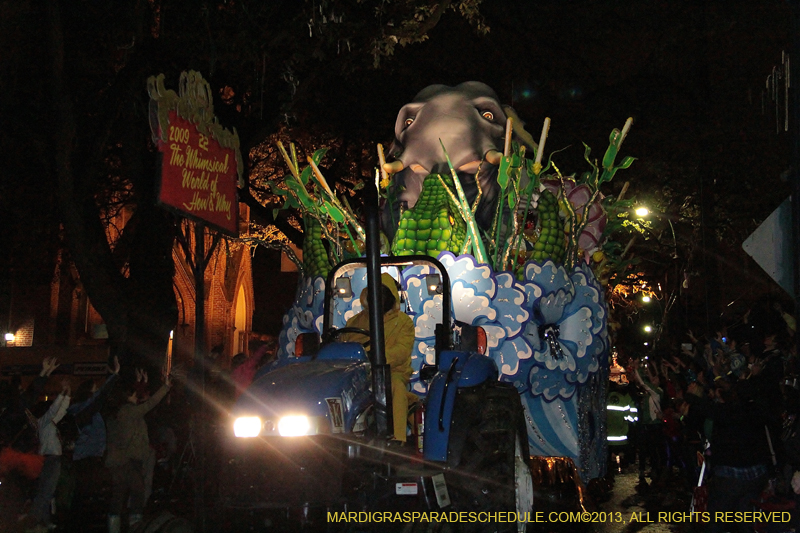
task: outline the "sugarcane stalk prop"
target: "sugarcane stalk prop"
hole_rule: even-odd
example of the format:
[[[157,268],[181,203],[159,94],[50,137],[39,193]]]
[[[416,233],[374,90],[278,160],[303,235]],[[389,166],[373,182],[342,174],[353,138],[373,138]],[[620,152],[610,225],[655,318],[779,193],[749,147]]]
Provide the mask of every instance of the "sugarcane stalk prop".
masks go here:
[[[578,222],[578,216],[574,207],[569,200],[565,198],[565,206],[569,214],[570,228],[570,233],[569,244],[566,256],[567,260],[566,263],[570,268],[574,268],[578,261],[579,240],[580,236],[588,224],[589,218],[589,211],[596,201],[599,196],[600,192],[599,188],[595,188],[591,197],[583,207],[582,218]],[[563,178],[559,172],[559,177],[562,183],[562,190],[564,190]]]
[[[347,224],[342,224],[342,227],[347,235],[352,246],[355,252],[358,252],[359,248],[356,240],[353,236]],[[339,240],[339,232],[337,232],[336,238],[336,242],[337,250],[341,250],[342,246]]]
[[[343,227],[353,247],[355,253],[360,254],[357,240],[355,239],[350,230],[348,225],[344,224]],[[348,210],[352,213],[352,209],[346,197],[342,197],[342,200]]]
[[[483,192],[478,177],[480,174],[482,165],[484,160],[481,160],[476,171],[475,178],[475,182],[477,190],[476,197],[471,209],[473,216],[475,215],[478,207],[482,198]]]
[[[539,177],[537,174],[530,182],[522,193],[527,196],[524,213],[522,219],[522,226],[517,236],[515,244],[515,249],[518,249],[522,238],[522,234],[525,230],[525,226],[527,222],[527,218],[529,213],[534,191],[537,187],[536,186],[539,182]]]
[[[386,163],[384,151],[382,144],[378,142],[377,146],[377,150],[379,159],[379,168],[381,175],[381,180],[385,180],[389,179],[388,173],[386,171],[384,167],[385,163]]]
[[[283,196],[287,194],[294,199],[294,204],[292,207],[302,208],[323,224],[323,217],[318,208],[318,204],[323,201],[307,191],[306,186],[308,178],[308,172],[301,173],[297,164],[296,155],[293,143],[291,146],[293,158],[289,156],[281,142],[279,141],[278,146],[291,172],[291,177],[285,177],[284,182],[287,188],[273,187],[273,191]],[[276,191],[276,188],[284,193]]]
[[[307,211],[311,211],[322,222],[322,216],[317,208],[319,204],[324,203],[324,201],[308,191],[306,187],[311,172],[310,169],[300,172],[296,157],[296,154],[293,143],[291,146],[292,156],[291,158],[279,140],[278,146],[291,172],[291,177],[285,177],[284,182],[287,188],[285,189],[278,187],[281,191],[286,192],[296,200],[297,204],[291,207],[303,208]],[[314,155],[321,156],[325,151],[319,151]]]
[[[525,158],[526,146],[519,145],[510,156],[510,162],[509,173],[511,180],[510,194],[508,196],[508,204],[512,217],[511,225],[512,229],[511,236],[506,240],[504,240],[504,251],[502,264],[504,268],[514,269],[513,261],[510,261],[510,254],[515,253],[515,261],[519,256],[519,247],[521,234],[524,229],[524,218],[522,225],[518,215],[519,205],[523,193],[528,194],[528,202],[532,195],[533,185],[538,179],[538,177],[527,185],[525,191],[521,191],[523,165],[527,165],[527,161]]]
[[[580,235],[588,223],[588,214],[590,209],[599,198],[601,184],[611,180],[619,169],[627,169],[636,158],[627,156],[619,166],[614,164],[622,144],[633,123],[633,119],[629,116],[624,125],[622,131],[616,129],[612,130],[609,140],[609,145],[602,162],[602,173],[595,167],[593,183],[588,183],[593,191],[592,196],[583,209],[584,216],[578,225],[572,228],[568,253],[568,263],[572,268],[577,262],[578,240]],[[627,189],[627,183],[623,188],[622,195]]]
[[[393,194],[390,193],[388,184],[389,178],[388,172],[386,171],[384,167],[386,163],[384,151],[382,144],[378,142],[377,148],[379,163],[380,179],[378,191],[381,189],[380,184],[386,183],[387,198],[387,202],[391,219],[392,227],[396,229],[397,223],[394,218],[393,208],[392,206],[394,199]]]
[[[543,156],[545,143],[549,132],[550,123],[551,121],[549,117],[546,117],[543,122],[543,126],[536,154],[534,165],[534,172],[537,177],[540,174],[542,169],[541,161]]]
[[[278,141],[277,145],[283,157],[293,176],[299,181],[300,177],[299,168],[297,167],[296,156],[293,142],[291,145],[292,151],[295,156],[294,159],[290,157],[282,143],[283,142]]]
[[[445,182],[442,174],[436,174],[443,189],[446,192],[452,203],[458,209],[460,215],[462,208],[461,203],[456,195]],[[472,244],[472,237],[470,232],[468,231],[459,252],[460,255],[468,254],[471,250]],[[477,257],[477,255],[473,252],[473,256]]]
[[[456,171],[452,164],[443,142],[439,139],[449,167],[459,199],[456,203],[462,216],[467,224],[467,233],[472,242],[473,255],[479,263],[487,263],[486,253],[479,232],[478,227],[464,192]],[[449,191],[449,187],[444,188]]]
[[[509,268],[513,272],[513,264],[510,263],[510,255],[512,252],[517,256],[516,242],[520,233],[520,227],[517,215],[517,211],[520,198],[520,191],[519,187],[521,182],[522,170],[525,159],[526,146],[518,146],[517,151],[512,154],[511,138],[507,131],[506,143],[506,147],[509,151],[509,161],[510,193],[508,196],[508,204],[511,215],[511,236],[507,239],[503,241],[504,248],[502,262],[502,269]],[[511,129],[512,125],[509,121],[508,129]]]
[[[511,117],[508,117],[506,123],[505,135],[504,140],[504,157],[508,157],[510,155],[512,143],[513,121]]]
[[[327,240],[331,243],[330,249],[330,253],[332,256],[332,264],[338,263],[341,259],[343,252],[338,236],[339,232],[331,232],[329,228],[328,219],[326,218],[324,223],[321,221],[322,232]]]
[[[633,123],[633,118],[629,116],[621,132],[616,129],[612,130],[610,137],[610,144],[604,156],[602,163],[603,170],[597,181],[598,186],[603,183],[611,180],[616,172],[620,169],[628,169],[635,159],[629,156],[623,159],[622,163],[615,166],[614,164],[616,157],[625,138]]]
[[[291,154],[291,158],[296,169],[299,169],[299,161],[297,156],[296,147],[294,143],[290,143]]]
[[[353,250],[357,255],[359,252],[358,241],[355,240],[352,233],[350,233],[350,228],[347,227],[347,224],[344,225],[344,230],[350,240],[350,244],[354,245],[353,246]]]
[[[492,226],[487,234],[487,239],[490,250],[496,249],[497,244],[495,238],[495,234],[498,230],[498,225],[500,216],[500,212],[502,208],[502,203],[499,199],[495,209],[495,213],[492,222]]]
[[[504,207],[510,174],[511,162],[510,154],[511,144],[511,135],[513,131],[512,120],[509,116],[506,122],[503,156],[499,167],[497,181],[501,188],[501,194],[498,203],[496,215],[497,222],[496,225],[494,259],[493,266],[498,272],[503,268],[497,263],[500,256],[500,250],[503,245],[501,239],[502,235],[503,223],[502,223]]]
[[[534,175],[528,184],[523,194],[527,195],[527,198],[524,213],[522,220],[522,230],[518,236],[517,240],[521,239],[521,233],[524,232],[534,191],[540,183],[540,175],[542,171],[542,167],[541,162],[547,137],[549,132],[550,122],[550,117],[545,117],[539,143],[537,148],[533,167]],[[516,250],[519,246],[519,242],[516,242],[514,246]],[[551,165],[548,161],[548,167]]]
[[[627,181],[623,184],[623,186],[619,194],[616,199],[616,202],[619,202],[623,200],[626,193],[629,187],[630,183],[631,182]]]
[[[464,254],[468,253],[472,243],[471,237],[468,233],[465,239],[464,238],[464,243],[460,251],[460,255],[464,255]]]
[[[301,172],[298,163],[296,150],[294,144],[290,145],[291,155],[287,152],[282,143],[278,142],[278,147],[292,175],[284,178],[285,189],[277,188],[285,192],[280,194],[274,186],[272,191],[285,196],[287,192],[294,202],[289,202],[289,206],[303,209],[305,215],[316,219],[320,226],[320,238],[324,237],[332,244],[326,254],[330,253],[334,263],[339,261],[342,255],[342,249],[338,230],[334,236],[329,227],[331,220],[338,225],[343,225],[349,235],[349,229],[346,224],[342,224],[347,218],[354,219],[351,213],[341,206],[319,170],[316,162],[324,156],[326,150],[319,150],[307,158],[310,166]],[[322,194],[318,196],[309,192],[306,188],[308,181],[312,178]],[[322,195],[328,195],[331,201],[326,201]],[[354,247],[356,247],[355,240],[351,237]]]
[[[508,245],[504,247],[503,261],[504,269],[508,268],[513,272],[514,265],[510,261],[510,256],[513,251],[516,259],[517,255],[517,249],[513,246],[517,241],[520,232],[518,218],[516,215],[516,210],[519,199],[519,179],[513,180],[511,184],[513,195],[509,196],[509,205],[512,216],[512,232],[511,236],[508,240]],[[524,146],[522,149],[524,156]],[[512,204],[512,196],[514,199]]]
[[[498,200],[497,212],[496,216],[498,220],[496,226],[496,231],[494,241],[494,259],[492,267],[499,272],[501,269],[498,264],[498,258],[500,249],[502,246],[501,236],[502,232],[502,219],[503,207],[505,200],[505,188],[503,188],[499,199]]]
[[[328,185],[327,182],[312,157],[308,156],[307,160],[313,171],[313,175],[320,186],[326,193],[329,197],[328,200],[332,206],[336,207],[343,216],[344,220],[351,224],[360,238],[365,241],[366,237],[364,230],[355,218],[353,214],[344,208]],[[334,213],[330,213],[333,218],[336,219]]]

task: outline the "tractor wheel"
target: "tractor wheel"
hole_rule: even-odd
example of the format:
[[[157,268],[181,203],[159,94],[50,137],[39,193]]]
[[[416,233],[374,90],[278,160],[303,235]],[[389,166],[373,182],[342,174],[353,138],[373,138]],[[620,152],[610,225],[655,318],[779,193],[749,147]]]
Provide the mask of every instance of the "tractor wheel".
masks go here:
[[[509,384],[493,382],[482,386],[459,390],[451,427],[451,459],[453,467],[452,500],[458,511],[477,512],[517,512],[522,521],[526,520],[525,513],[531,513],[533,492],[529,462],[528,441],[525,429],[524,414],[517,391]],[[526,523],[488,522],[461,523],[461,532],[493,532],[516,533],[525,531]]]

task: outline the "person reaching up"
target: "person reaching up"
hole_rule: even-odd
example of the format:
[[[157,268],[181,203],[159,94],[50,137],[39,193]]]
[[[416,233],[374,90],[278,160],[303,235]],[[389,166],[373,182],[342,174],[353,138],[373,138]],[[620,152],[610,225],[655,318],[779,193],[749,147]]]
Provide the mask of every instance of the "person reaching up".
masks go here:
[[[44,463],[38,481],[36,494],[32,507],[32,514],[36,518],[38,526],[48,529],[53,529],[51,517],[51,501],[54,497],[61,471],[61,463],[62,449],[60,437],[58,433],[57,424],[65,415],[69,406],[71,389],[69,381],[65,379],[62,383],[62,389],[60,393],[48,408],[45,403],[39,404],[34,410],[37,417],[37,423],[39,439],[39,454],[44,457]]]
[[[144,462],[148,459],[150,452],[149,438],[145,415],[165,397],[171,386],[170,375],[163,368],[162,373],[163,385],[145,401],[140,403],[135,384],[131,384],[122,391],[124,398],[116,413],[107,420],[107,430],[108,438],[105,465],[110,469],[112,480],[112,495],[108,525],[108,533],[118,533],[121,529],[121,517],[127,502],[129,509],[129,524],[131,532],[142,519],[145,500]]]

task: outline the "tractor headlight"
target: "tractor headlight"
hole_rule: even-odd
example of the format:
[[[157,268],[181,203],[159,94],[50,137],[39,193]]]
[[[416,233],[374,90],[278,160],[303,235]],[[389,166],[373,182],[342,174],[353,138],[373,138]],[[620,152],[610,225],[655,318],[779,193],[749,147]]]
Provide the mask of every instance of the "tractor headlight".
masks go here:
[[[280,419],[278,423],[278,431],[281,436],[286,437],[303,436],[309,434],[311,427],[310,419],[306,416],[298,415],[293,415],[291,416],[285,416]]]
[[[262,420],[256,416],[246,416],[244,417],[238,417],[234,422],[234,434],[236,437],[245,438],[258,437],[262,428]]]

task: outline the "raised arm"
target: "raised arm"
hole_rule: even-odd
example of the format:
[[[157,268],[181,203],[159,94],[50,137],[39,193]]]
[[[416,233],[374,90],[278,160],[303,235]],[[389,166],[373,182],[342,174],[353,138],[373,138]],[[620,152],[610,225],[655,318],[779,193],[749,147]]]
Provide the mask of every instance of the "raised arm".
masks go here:
[[[132,412],[137,415],[143,416],[152,409],[165,397],[171,386],[171,378],[164,368],[162,372],[163,385],[159,388],[157,392],[152,395],[145,401],[133,407]]]
[[[20,398],[23,408],[29,409],[34,405],[41,394],[51,374],[59,365],[55,357],[45,357],[42,362],[42,368],[39,374],[27,388]]]
[[[51,422],[57,424],[65,415],[69,406],[70,400],[71,388],[68,381],[65,379],[62,383],[62,390],[48,410],[39,420],[39,426],[41,427]]]
[[[76,419],[76,424],[80,429],[90,423],[95,413],[99,412],[103,407],[114,385],[118,379],[120,367],[118,359],[115,355],[113,367],[109,366],[110,374],[100,389],[95,392],[92,397],[81,405],[73,405],[74,412]]]

